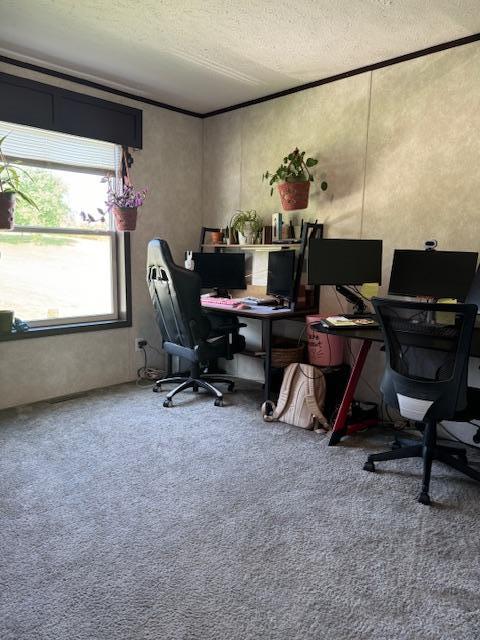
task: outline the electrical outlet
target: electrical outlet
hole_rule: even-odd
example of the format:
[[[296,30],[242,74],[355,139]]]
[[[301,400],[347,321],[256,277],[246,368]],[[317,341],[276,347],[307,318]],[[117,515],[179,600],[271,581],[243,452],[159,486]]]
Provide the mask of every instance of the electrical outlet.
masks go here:
[[[147,345],[147,341],[145,339],[141,338],[136,338],[135,341],[135,351],[140,352],[144,346],[145,347]]]

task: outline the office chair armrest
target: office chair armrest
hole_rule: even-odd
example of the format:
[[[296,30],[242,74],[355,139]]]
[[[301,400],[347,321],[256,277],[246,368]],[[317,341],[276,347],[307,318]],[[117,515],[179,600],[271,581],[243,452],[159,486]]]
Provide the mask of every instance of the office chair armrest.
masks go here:
[[[192,320],[189,323],[192,334],[193,339],[196,345],[202,341],[204,341],[211,336],[211,324],[209,320],[206,316],[201,316],[200,321]]]
[[[224,324],[226,325],[212,327],[211,331],[215,334],[219,334],[226,335],[232,333],[238,333],[239,329],[243,328],[247,326],[245,323],[234,323],[230,324]]]
[[[204,312],[205,316],[207,317],[210,324],[213,332],[232,332],[237,330],[248,325],[239,322],[237,317],[230,314],[218,312]]]

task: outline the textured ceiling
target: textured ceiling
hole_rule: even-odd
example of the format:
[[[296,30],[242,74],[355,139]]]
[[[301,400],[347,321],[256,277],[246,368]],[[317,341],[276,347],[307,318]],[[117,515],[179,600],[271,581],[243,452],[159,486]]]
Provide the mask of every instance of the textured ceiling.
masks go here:
[[[296,0],[87,0],[0,0],[0,53],[85,77],[118,88],[194,111],[205,112],[263,96],[271,93],[455,39],[480,32],[480,0]]]

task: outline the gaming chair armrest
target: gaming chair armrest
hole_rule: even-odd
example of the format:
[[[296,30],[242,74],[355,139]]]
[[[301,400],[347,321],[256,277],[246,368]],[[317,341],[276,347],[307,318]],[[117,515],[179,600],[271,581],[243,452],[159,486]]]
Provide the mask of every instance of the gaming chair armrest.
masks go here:
[[[240,335],[239,329],[248,325],[241,323],[237,323],[229,326],[226,325],[220,328],[216,328],[214,332],[225,336],[227,344],[227,350],[225,358],[228,360],[232,360],[235,353],[238,353],[244,351],[246,344],[244,336]]]

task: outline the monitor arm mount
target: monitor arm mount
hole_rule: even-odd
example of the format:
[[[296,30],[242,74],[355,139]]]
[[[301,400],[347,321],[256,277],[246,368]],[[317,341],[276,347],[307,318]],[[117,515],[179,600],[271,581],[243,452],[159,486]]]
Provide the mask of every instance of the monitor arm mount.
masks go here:
[[[232,297],[229,292],[228,289],[219,287],[214,287],[213,289],[214,293],[213,297],[226,298],[230,298]]]
[[[357,315],[365,314],[367,308],[365,303],[363,299],[357,294],[352,291],[347,287],[343,285],[336,285],[336,291],[346,298],[347,301],[354,305],[354,314]]]

